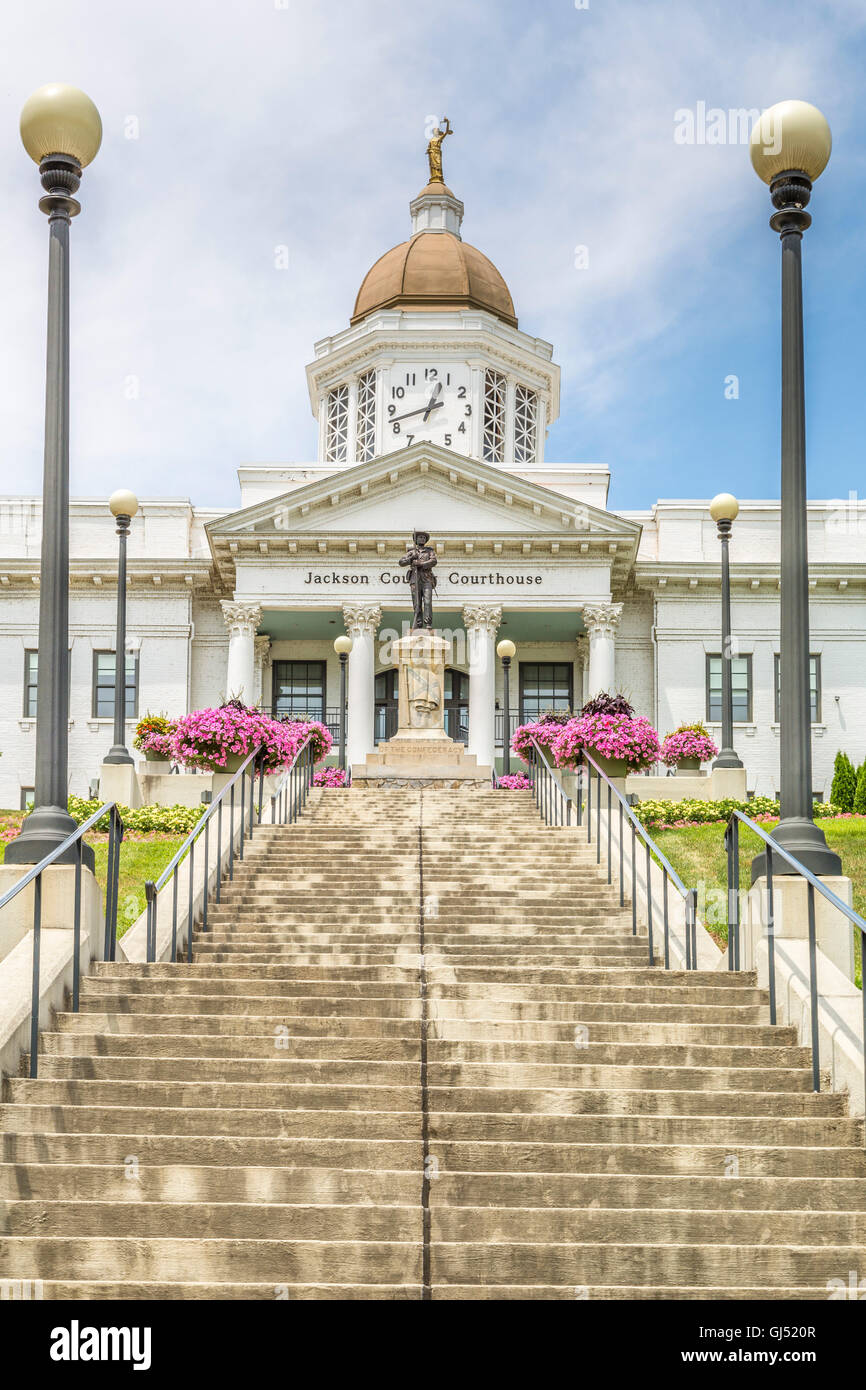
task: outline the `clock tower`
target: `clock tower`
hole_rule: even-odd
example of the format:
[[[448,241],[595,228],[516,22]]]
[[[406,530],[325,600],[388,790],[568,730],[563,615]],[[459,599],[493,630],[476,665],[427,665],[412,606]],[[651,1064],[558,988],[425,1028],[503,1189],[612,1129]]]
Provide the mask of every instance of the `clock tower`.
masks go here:
[[[363,278],[348,329],[316,344],[316,358],[307,371],[312,408],[319,423],[318,466],[335,471],[427,441],[494,466],[529,472],[543,465],[546,431],[559,409],[559,370],[552,360],[552,345],[520,331],[509,289],[495,264],[461,237],[464,207],[442,178],[441,141],[451,131],[448,121],[428,146],[431,179],[410,204],[412,235],[379,258]]]

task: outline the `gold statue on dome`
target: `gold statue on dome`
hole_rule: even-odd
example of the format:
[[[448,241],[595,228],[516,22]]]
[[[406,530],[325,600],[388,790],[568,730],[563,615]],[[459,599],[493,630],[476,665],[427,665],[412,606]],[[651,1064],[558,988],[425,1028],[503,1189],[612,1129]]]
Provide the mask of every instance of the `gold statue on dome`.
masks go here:
[[[427,154],[429,166],[429,182],[435,182],[444,183],[442,156],[442,143],[447,136],[453,134],[449,119],[445,116],[443,120],[444,128],[437,127],[433,133],[427,147]]]

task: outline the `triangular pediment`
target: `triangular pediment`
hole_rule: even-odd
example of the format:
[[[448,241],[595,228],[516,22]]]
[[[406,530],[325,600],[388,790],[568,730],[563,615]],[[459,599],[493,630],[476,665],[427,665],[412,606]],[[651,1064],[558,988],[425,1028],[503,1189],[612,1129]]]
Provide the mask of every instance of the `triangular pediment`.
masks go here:
[[[408,449],[356,465],[224,517],[208,526],[212,547],[239,538],[345,533],[411,533],[413,528],[427,528],[433,538],[444,533],[525,536],[578,535],[604,537],[636,546],[641,529],[636,523],[519,478],[503,470],[423,442]]]

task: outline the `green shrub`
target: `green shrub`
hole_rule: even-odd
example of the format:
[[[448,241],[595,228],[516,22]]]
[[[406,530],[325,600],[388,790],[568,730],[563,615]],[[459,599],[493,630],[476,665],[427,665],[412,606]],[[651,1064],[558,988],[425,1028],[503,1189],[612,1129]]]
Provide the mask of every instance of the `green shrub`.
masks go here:
[[[856,788],[853,803],[853,811],[858,814],[866,814],[866,760],[859,769],[857,776]]]
[[[204,807],[148,805],[134,809],[118,806],[125,829],[146,833],[160,833],[186,836],[196,825],[204,812]],[[92,816],[103,803],[100,799],[85,799],[70,795],[67,808],[77,824],[81,824]],[[108,830],[108,818],[106,816],[94,829]]]
[[[661,826],[682,823],[698,824],[725,823],[734,810],[739,810],[753,820],[779,817],[779,802],[767,797],[756,797],[749,801],[739,801],[734,799],[710,800],[685,799],[678,801],[649,799],[638,803],[633,808],[636,818],[648,829]],[[841,808],[831,803],[817,803],[813,809],[815,819],[832,818],[840,814]]]
[[[830,799],[832,803],[845,811],[852,812],[857,783],[857,775],[850,759],[846,753],[838,751],[834,763],[834,774],[832,782]]]

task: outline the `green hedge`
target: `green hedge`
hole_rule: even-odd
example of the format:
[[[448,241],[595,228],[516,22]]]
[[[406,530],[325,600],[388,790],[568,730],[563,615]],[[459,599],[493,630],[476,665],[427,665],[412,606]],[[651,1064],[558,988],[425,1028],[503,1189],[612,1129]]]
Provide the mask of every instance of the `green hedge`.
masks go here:
[[[757,797],[743,801],[730,798],[715,800],[684,799],[679,801],[646,799],[633,806],[635,817],[648,828],[683,822],[703,824],[726,822],[735,809],[752,818],[779,816],[779,802],[769,797]],[[830,803],[816,803],[813,810],[815,819],[836,817],[841,813],[840,808]]]
[[[125,829],[144,833],[151,832],[186,836],[196,826],[206,807],[148,805],[138,808],[118,807]],[[67,808],[77,824],[81,824],[92,816],[103,803],[100,799],[85,799],[70,795]],[[94,828],[101,830],[108,830],[107,817]]]

